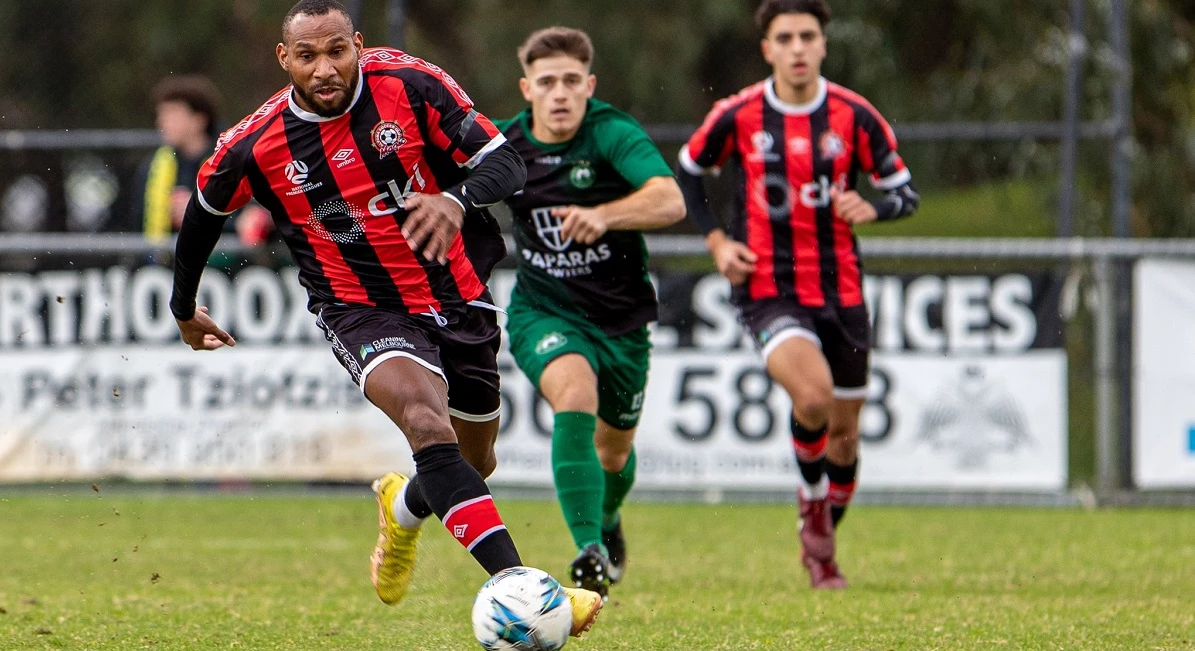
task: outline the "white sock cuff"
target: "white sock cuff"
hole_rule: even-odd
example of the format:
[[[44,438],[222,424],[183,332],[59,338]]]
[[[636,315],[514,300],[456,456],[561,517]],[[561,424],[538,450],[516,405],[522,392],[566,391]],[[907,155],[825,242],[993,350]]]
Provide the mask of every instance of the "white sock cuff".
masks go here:
[[[407,506],[405,497],[407,489],[411,486],[412,481],[408,481],[401,490],[397,493],[392,507],[392,511],[395,518],[399,525],[405,529],[416,529],[422,526],[427,518],[420,518],[414,515]]]
[[[817,484],[811,485],[802,478],[800,478],[800,483],[798,489],[806,500],[818,500],[827,498],[829,491],[829,480],[827,475],[823,474]]]

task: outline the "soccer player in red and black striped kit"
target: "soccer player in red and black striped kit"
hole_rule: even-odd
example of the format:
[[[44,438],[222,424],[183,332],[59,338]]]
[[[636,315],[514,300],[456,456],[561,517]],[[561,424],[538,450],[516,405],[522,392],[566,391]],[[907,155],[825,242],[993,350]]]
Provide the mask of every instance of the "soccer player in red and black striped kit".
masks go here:
[[[703,230],[718,270],[732,282],[732,300],[760,350],[768,373],[793,399],[791,430],[801,478],[798,495],[802,557],[814,588],[843,588],[847,584],[835,561],[835,529],[852,496],[856,482],[859,414],[866,398],[871,331],[863,294],[857,243],[851,227],[863,223],[898,219],[912,214],[920,202],[889,125],[864,98],[821,77],[820,68],[826,54],[825,26],[831,14],[824,0],[764,0],[755,16],[763,33],[762,52],[774,75],[717,104],[681,152],[678,178],[691,216]],[[736,209],[729,235],[723,231],[709,206],[701,175],[718,169],[732,158],[738,165]],[[854,191],[857,174],[866,173],[882,196],[870,202]]]
[[[254,198],[271,212],[276,228],[292,252],[313,313],[337,357],[369,399],[401,428],[413,450],[417,475],[410,480],[393,472],[376,481],[380,532],[370,571],[380,599],[396,604],[408,589],[423,520],[434,513],[489,574],[523,564],[482,479],[493,471],[500,405],[497,355],[500,333],[486,281],[494,264],[506,254],[496,221],[485,209],[521,189],[527,173],[519,155],[448,74],[431,64],[393,48],[365,48],[345,8],[332,0],[302,0],[287,13],[276,57],[292,83],[219,139],[213,156],[203,165],[178,238],[172,310],[186,343],[198,351],[236,344],[195,301],[202,270],[219,237],[226,216]],[[597,593],[569,588],[576,635],[589,628],[602,604]]]

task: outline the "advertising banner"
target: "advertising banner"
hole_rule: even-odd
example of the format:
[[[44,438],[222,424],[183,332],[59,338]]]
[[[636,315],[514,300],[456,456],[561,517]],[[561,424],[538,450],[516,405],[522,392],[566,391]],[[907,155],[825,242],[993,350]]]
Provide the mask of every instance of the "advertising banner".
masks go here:
[[[239,340],[237,348],[199,353],[183,347],[167,309],[172,277],[163,266],[114,267],[0,273],[0,482],[119,477],[138,479],[214,479],[367,480],[389,469],[411,470],[410,453],[400,432],[363,398],[323,341],[292,270],[250,265],[232,272],[208,269],[199,300]],[[861,430],[863,484],[869,488],[1000,490],[1056,490],[1066,486],[1066,363],[1058,314],[1058,282],[1049,274],[1012,273],[997,275],[912,274],[867,277],[866,294],[875,327],[875,351]],[[662,305],[661,322],[654,327],[652,369],[637,441],[640,485],[657,488],[787,489],[795,486],[787,396],[769,380],[728,303],[728,283],[717,275],[663,273],[657,279]],[[503,417],[496,485],[550,486],[550,410],[502,351]],[[500,270],[491,283],[499,304],[508,296],[514,274]]]
[[[1195,263],[1168,260],[1142,260],[1137,264],[1134,280],[1134,301],[1133,474],[1139,488],[1195,488],[1195,340],[1188,334],[1195,323]]]

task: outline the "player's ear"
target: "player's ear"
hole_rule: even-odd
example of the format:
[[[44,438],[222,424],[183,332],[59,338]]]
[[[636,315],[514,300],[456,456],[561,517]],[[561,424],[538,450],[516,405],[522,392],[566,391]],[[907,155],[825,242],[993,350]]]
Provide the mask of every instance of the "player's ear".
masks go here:
[[[595,92],[597,80],[595,75],[589,74],[587,81],[587,97],[593,97]]]
[[[287,50],[284,43],[278,43],[276,47],[276,54],[279,64],[284,70],[289,71],[287,60]]]
[[[519,84],[520,90],[525,100],[528,102],[532,102],[531,87],[531,82],[525,77],[521,77],[519,80]]]
[[[353,36],[353,43],[358,52],[358,58],[362,55],[364,47],[363,44],[363,35],[359,32],[355,32]]]

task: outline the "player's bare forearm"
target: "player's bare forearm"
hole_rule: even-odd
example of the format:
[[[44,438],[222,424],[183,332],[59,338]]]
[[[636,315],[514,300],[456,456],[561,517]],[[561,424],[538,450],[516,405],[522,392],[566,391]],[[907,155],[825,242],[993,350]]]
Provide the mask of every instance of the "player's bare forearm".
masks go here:
[[[667,227],[684,219],[686,212],[684,199],[675,179],[667,176],[658,176],[650,179],[640,188],[624,198],[597,206],[609,230],[651,230]]]

